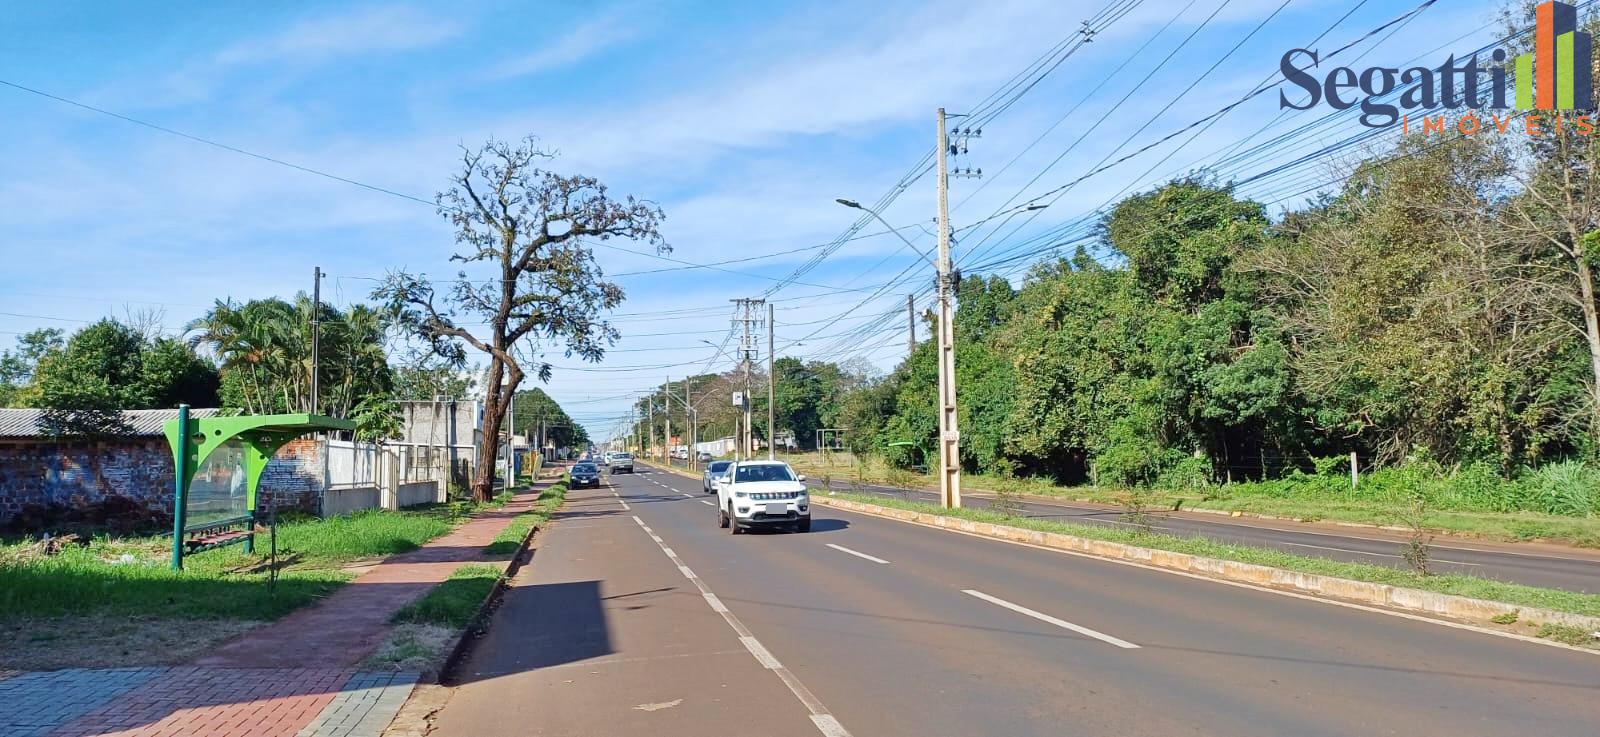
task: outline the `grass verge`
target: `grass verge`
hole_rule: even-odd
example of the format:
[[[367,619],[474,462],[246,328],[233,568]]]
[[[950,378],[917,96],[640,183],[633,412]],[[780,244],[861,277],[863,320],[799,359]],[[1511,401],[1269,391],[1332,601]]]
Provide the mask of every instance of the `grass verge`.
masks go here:
[[[280,573],[275,586],[269,585],[265,535],[257,537],[257,554],[245,555],[239,545],[188,557],[181,573],[169,570],[171,538],[163,535],[117,538],[106,536],[66,544],[52,554],[45,554],[36,540],[15,538],[0,542],[0,638],[20,645],[0,648],[0,667],[49,667],[127,665],[175,662],[262,622],[274,620],[323,598],[355,576],[344,568],[352,564],[412,550],[449,531],[481,507],[464,501],[399,511],[370,511],[328,519],[304,517],[280,520],[278,535]],[[116,632],[115,636],[99,637],[95,632]]]
[[[430,624],[459,630],[469,623],[503,574],[501,567],[494,564],[467,564],[456,569],[447,580],[434,587],[425,595],[401,609],[390,620],[396,624]]]
[[[1027,518],[1009,518],[981,509],[944,509],[937,506],[861,494],[837,493],[833,497],[857,502],[1034,530],[1066,534],[1088,539],[1100,540],[1342,578],[1404,587],[1589,616],[1600,617],[1600,595],[1527,586],[1456,574],[1422,576],[1411,572],[1378,566],[1301,556],[1263,548],[1227,544],[1203,538],[1176,537],[1167,535]]]
[[[528,534],[537,526],[544,523],[563,503],[569,482],[564,478],[543,490],[530,511],[517,515],[495,538],[485,549],[485,553],[490,556],[508,556],[514,554]]]
[[[1152,490],[1155,503],[1190,510],[1238,512],[1311,522],[1335,521],[1374,525],[1395,525],[1402,511],[1398,505],[1370,499],[1313,497],[1308,486],[1306,496],[1295,496],[1294,488],[1283,485],[1237,484],[1190,490]],[[1423,524],[1434,532],[1492,540],[1515,542],[1542,540],[1600,549],[1600,517],[1578,517],[1529,512],[1499,512],[1450,509],[1437,506],[1427,511]],[[840,491],[858,483],[924,490],[937,488],[934,476],[891,469],[876,457],[854,461],[848,454],[838,453],[831,463],[824,463],[818,453],[779,456],[820,487],[825,483]],[[968,492],[990,493],[1001,490],[1066,500],[1119,504],[1128,496],[1125,489],[1082,485],[1065,487],[1039,478],[1007,478],[978,474],[966,474],[963,483]]]

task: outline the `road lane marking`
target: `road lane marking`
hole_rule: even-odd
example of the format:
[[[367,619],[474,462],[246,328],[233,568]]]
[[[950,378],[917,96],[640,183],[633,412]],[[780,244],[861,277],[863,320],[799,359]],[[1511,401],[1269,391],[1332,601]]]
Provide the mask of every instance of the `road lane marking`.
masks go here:
[[[764,667],[770,670],[778,670],[784,667],[755,637],[739,637],[741,642]]]
[[[1492,636],[1516,640],[1530,644],[1556,648],[1593,656],[1600,655],[1600,651],[1527,635],[1395,610],[1381,608],[1237,581],[1233,581],[1127,560],[1106,557],[1089,553],[1050,547],[1022,541],[994,537],[910,520],[906,520],[841,509],[842,512],[857,514],[865,517],[913,525],[988,541],[1081,558],[1102,563],[1126,566],[1151,572],[1188,578],[1196,581],[1245,589],[1265,594],[1288,597],[1312,603],[1333,606]]]
[[[1057,626],[1113,645],[1125,649],[1139,649],[1139,645],[1072,623],[975,590],[967,589],[964,593],[996,605]]]
[[[857,551],[829,542],[826,546],[833,549],[880,564],[889,564],[889,561]]]
[[[714,503],[708,500],[700,500],[700,503],[710,506],[716,506]]]
[[[710,608],[719,614],[735,633],[740,641],[762,666],[775,674],[808,711],[812,722],[824,737],[851,737],[850,733],[794,673],[784,666],[720,600],[703,580],[697,577],[659,537],[654,534],[641,518],[636,515],[632,518],[656,541],[659,548],[699,590]]]

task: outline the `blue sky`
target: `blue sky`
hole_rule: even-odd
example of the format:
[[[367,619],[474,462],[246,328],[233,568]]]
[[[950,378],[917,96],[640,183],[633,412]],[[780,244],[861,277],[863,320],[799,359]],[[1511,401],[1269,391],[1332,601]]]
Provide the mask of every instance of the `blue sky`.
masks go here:
[[[968,110],[1111,2],[661,2],[563,2],[348,3],[13,3],[0,27],[0,78],[173,129],[425,199],[444,186],[462,144],[532,134],[561,155],[552,168],[597,175],[613,189],[661,203],[672,259],[703,264],[824,244],[848,228],[858,214],[833,203],[836,196],[875,201],[933,145],[933,109]],[[286,296],[308,288],[313,266],[324,268],[326,297],[342,305],[366,299],[374,279],[393,267],[448,275],[451,233],[432,208],[207,146],[0,86],[0,257],[0,346],[32,327],[75,327],[105,315],[157,309],[174,332],[217,299]],[[1335,49],[1418,5],[1416,0],[1256,0],[1148,0],[1111,25],[986,127],[959,165],[984,168],[987,177],[952,182],[953,227],[972,226],[1012,199],[1025,201],[1217,110],[1274,74],[1280,55],[1332,27],[1318,47]],[[549,390],[603,438],[629,401],[608,398],[702,369],[732,365],[698,340],[720,343],[729,326],[728,298],[760,295],[817,252],[812,250],[721,267],[632,274],[681,264],[601,247],[596,258],[629,292],[616,320],[625,337],[598,371],[558,370]],[[917,257],[874,224],[799,280],[776,292],[780,354],[866,360],[886,369],[904,355],[903,317],[865,335],[830,338],[871,323],[929,284]],[[1311,128],[1326,109],[1279,118],[1276,94],[1268,92],[1206,129],[1080,182],[1046,210],[1014,219],[982,245],[984,226],[959,233],[956,254],[972,266],[1054,225],[1071,222],[1113,198],[1211,161],[1247,136],[1302,130],[1302,146],[1352,133],[1354,122]],[[1401,29],[1352,49],[1363,65],[1404,63],[1449,41],[1448,51],[1472,50],[1494,38],[1496,2],[1442,0]],[[933,179],[923,176],[883,214],[923,248],[932,244]],[[1341,160],[1328,160],[1296,179],[1264,181],[1252,195],[1270,201],[1335,175]],[[1226,179],[1260,171],[1296,153],[1292,146],[1225,171]],[[1271,19],[1187,94],[1178,95],[1270,15]],[[1151,46],[1112,76],[1146,40]],[[872,293],[903,272],[908,281]]]

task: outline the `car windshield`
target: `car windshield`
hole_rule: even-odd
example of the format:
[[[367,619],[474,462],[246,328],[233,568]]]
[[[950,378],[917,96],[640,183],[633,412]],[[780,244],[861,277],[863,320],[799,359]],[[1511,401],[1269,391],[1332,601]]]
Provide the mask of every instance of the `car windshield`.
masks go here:
[[[735,483],[742,483],[776,481],[794,481],[793,477],[787,466],[775,464],[738,466],[735,477]]]
[[[720,474],[725,471],[732,462],[727,461],[719,461],[709,464],[708,471],[713,474]]]
[[[597,470],[596,466],[592,464],[579,464],[573,467],[573,473],[595,473]]]
[[[616,459],[630,459],[632,458],[631,454],[627,453],[616,453],[613,457]]]

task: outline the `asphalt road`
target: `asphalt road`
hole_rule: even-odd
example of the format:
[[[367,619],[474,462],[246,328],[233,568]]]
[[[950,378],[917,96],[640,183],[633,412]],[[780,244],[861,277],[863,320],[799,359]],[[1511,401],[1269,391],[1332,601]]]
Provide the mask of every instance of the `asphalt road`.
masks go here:
[[[1594,735],[1600,720],[1600,656],[1468,630],[818,507],[812,534],[730,534],[715,525],[715,509],[696,481],[642,467],[638,476],[611,476],[606,488],[572,493],[566,511],[539,537],[533,560],[514,581],[488,632],[453,675],[459,687],[436,719],[434,734],[622,735],[1116,735],[1452,735]]]
[[[1153,513],[1155,530],[1178,536],[1203,537],[1224,542],[1271,548],[1294,554],[1401,568],[1408,567],[1400,553],[1406,534],[1377,529],[1353,529],[1336,526],[1243,518],[1228,518],[1206,513]],[[1465,574],[1521,584],[1583,592],[1600,592],[1600,552],[1536,544],[1482,542],[1440,537],[1431,546],[1433,568],[1436,572]],[[1020,510],[1027,517],[1106,526],[1129,526],[1121,510],[1107,505],[1029,500],[1023,503]],[[933,492],[864,485],[852,489],[860,493],[937,504],[938,496]],[[967,494],[962,499],[967,506],[986,507],[991,501],[986,496]]]

